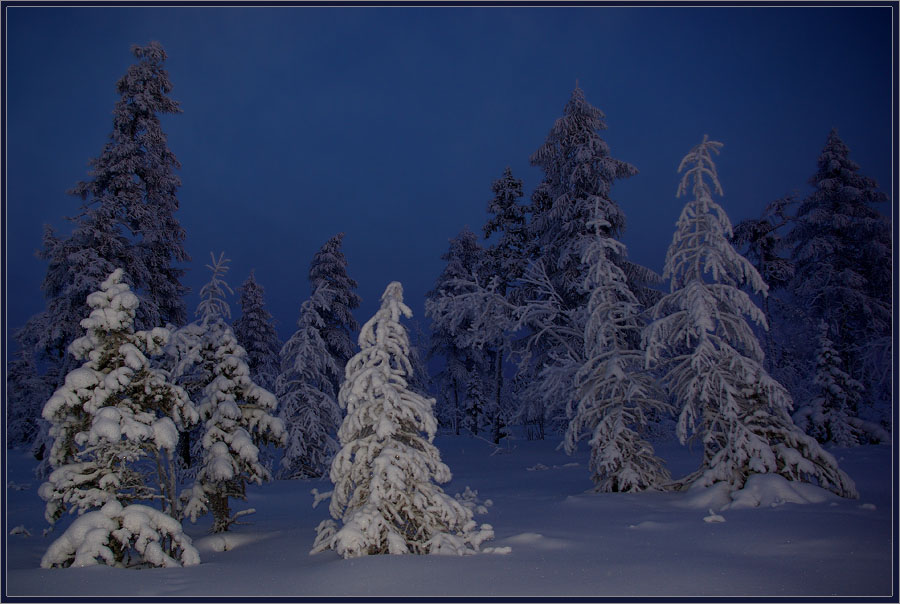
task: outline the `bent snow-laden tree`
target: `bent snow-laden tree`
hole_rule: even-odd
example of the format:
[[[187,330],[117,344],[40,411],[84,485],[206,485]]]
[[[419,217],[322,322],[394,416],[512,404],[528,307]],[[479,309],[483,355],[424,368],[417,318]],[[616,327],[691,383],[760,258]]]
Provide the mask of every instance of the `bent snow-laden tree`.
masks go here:
[[[123,272],[118,268],[87,301],[93,312],[81,322],[87,333],[69,346],[73,356],[85,362],[66,376],[65,382],[46,403],[42,414],[49,423],[53,445],[48,456],[53,471],[38,493],[47,503],[44,517],[52,524],[67,510],[83,516],[50,548],[42,563],[45,567],[104,563],[112,565],[167,565],[196,563],[197,554],[174,517],[175,497],[174,453],[178,439],[178,428],[196,422],[197,413],[184,390],[168,381],[164,373],[152,367],[147,356],[160,355],[170,333],[163,328],[134,332],[133,325],[139,299],[123,281]],[[161,502],[163,511],[153,510],[138,502]],[[130,520],[123,525],[119,522],[124,514]]]
[[[200,461],[193,487],[181,496],[185,500],[184,515],[195,521],[198,516],[211,510],[213,514],[213,532],[226,531],[244,511],[231,515],[229,498],[245,499],[246,485],[251,482],[258,484],[270,479],[270,473],[259,460],[259,447],[268,443],[284,445],[285,435],[282,421],[272,415],[278,405],[275,396],[255,383],[250,376],[246,352],[239,344],[230,326],[224,321],[230,310],[224,298],[224,291],[230,291],[223,278],[228,261],[223,254],[217,260],[212,255],[212,264],[206,266],[213,272],[210,282],[201,289],[201,302],[196,313],[202,318],[180,330],[179,355],[182,360],[181,369],[190,375],[196,367],[195,379],[203,386],[199,407],[200,418],[203,422],[200,438]]]
[[[332,549],[345,558],[376,554],[422,554],[427,553],[459,555],[477,553],[482,541],[494,536],[490,525],[477,526],[470,510],[435,484],[450,481],[451,474],[433,443],[437,424],[432,411],[433,401],[407,389],[407,380],[411,372],[408,335],[399,320],[412,314],[402,299],[402,284],[392,281],[382,296],[380,309],[363,327],[359,336],[360,351],[347,363],[345,381],[340,390],[339,403],[348,410],[338,434],[342,447],[331,465],[330,478],[335,485],[330,504],[331,517],[342,522],[340,529],[334,520],[325,520],[318,526],[318,535],[312,553]]]
[[[653,322],[644,329],[644,346],[648,363],[663,362],[666,382],[679,407],[677,433],[683,444],[693,435],[699,436],[704,446],[701,468],[676,482],[674,487],[707,486],[723,481],[733,490],[741,489],[751,474],[774,473],[791,480],[811,482],[845,497],[857,497],[853,481],[838,467],[835,459],[794,425],[789,414],[793,403],[787,391],[763,369],[763,350],[745,317],[765,327],[765,317],[741,285],[764,295],[767,288],[756,269],[730,245],[731,224],[723,208],[713,201],[709,181],[719,195],[722,191],[711,154],[719,151],[721,143],[705,139],[685,156],[678,169],[685,172],[678,189],[679,197],[692,188],[694,199],[684,206],[666,259],[664,276],[670,279],[670,292],[651,309]]]
[[[625,245],[600,233],[606,220],[596,215],[597,235],[584,253],[583,262],[590,268],[585,280],[585,289],[590,292],[584,338],[584,362],[575,375],[576,404],[567,411],[571,418],[565,436],[565,450],[570,453],[574,452],[577,442],[586,434],[590,435],[591,454],[590,465],[596,490],[606,492],[630,492],[662,487],[671,477],[662,460],[655,455],[652,445],[641,437],[652,411],[665,412],[669,410],[654,379],[643,367],[643,353],[635,344],[639,342],[641,306],[629,287],[625,273],[612,259],[626,256]]]

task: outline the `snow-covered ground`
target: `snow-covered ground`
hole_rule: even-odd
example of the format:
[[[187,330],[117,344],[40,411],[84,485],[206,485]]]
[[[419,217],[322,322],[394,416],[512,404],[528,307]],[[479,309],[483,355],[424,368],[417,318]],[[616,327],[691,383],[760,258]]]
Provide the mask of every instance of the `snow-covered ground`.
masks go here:
[[[832,451],[857,484],[860,500],[841,499],[815,488],[796,489],[763,481],[730,508],[718,493],[591,494],[585,447],[571,457],[555,449],[557,442],[516,440],[499,454],[487,442],[469,437],[439,436],[435,441],[455,477],[443,488],[452,495],[469,487],[493,504],[477,520],[494,525],[496,537],[483,545],[511,551],[462,557],[432,556],[375,556],[345,560],[330,551],[310,557],[316,525],[327,516],[327,501],[313,509],[311,489],[330,490],[330,481],[277,481],[250,489],[249,500],[234,507],[253,507],[258,511],[224,537],[208,535],[209,516],[186,528],[202,558],[201,565],[182,569],[123,570],[106,567],[41,570],[40,559],[53,539],[69,524],[66,520],[50,535],[44,536],[43,502],[38,498],[33,459],[21,452],[8,453],[6,548],[7,596],[259,597],[398,596],[591,596],[595,597],[658,596],[898,596],[892,593],[894,536],[892,451],[889,446],[870,446]],[[656,445],[676,477],[694,468],[696,455],[673,441]],[[784,499],[813,501],[807,504],[785,503]]]

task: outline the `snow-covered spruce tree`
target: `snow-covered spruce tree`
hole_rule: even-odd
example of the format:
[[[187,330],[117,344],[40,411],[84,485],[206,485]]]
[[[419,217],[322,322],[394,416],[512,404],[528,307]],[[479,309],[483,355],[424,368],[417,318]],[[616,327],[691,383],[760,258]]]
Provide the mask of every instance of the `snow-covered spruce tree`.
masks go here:
[[[848,409],[848,416],[872,420],[885,420],[889,414],[891,362],[892,247],[890,218],[878,212],[877,205],[887,201],[887,196],[878,190],[875,181],[858,173],[859,166],[849,158],[849,149],[833,129],[818,160],[817,170],[809,182],[815,189],[800,205],[787,241],[793,245],[792,260],[796,269],[790,288],[807,317],[807,340],[815,343],[819,323],[823,320],[833,328],[830,337],[850,376],[864,384],[866,395]],[[815,349],[810,349],[807,368],[811,371],[815,363]]]
[[[281,371],[276,380],[276,392],[279,403],[278,416],[283,421],[287,435],[287,442],[279,472],[280,478],[314,478],[322,476],[328,471],[331,460],[339,448],[335,436],[341,421],[341,411],[337,404],[332,377],[340,371],[322,335],[324,321],[317,309],[327,306],[328,290],[324,284],[314,291],[311,297],[302,304],[296,330],[281,349]]]
[[[281,343],[276,332],[272,316],[265,308],[264,288],[255,281],[254,271],[250,275],[238,291],[240,295],[241,317],[234,322],[234,332],[239,342],[248,354],[248,364],[252,377],[256,383],[270,391],[275,390],[275,379],[279,372]]]
[[[663,461],[655,455],[652,445],[642,437],[652,410],[665,414],[669,410],[655,380],[644,367],[643,351],[634,345],[643,326],[638,317],[643,308],[628,286],[625,274],[613,261],[613,257],[624,257],[626,252],[624,244],[599,234],[605,225],[601,217],[595,224],[598,234],[585,252],[583,262],[590,267],[584,287],[591,292],[584,338],[584,362],[575,377],[577,403],[568,413],[570,419],[564,440],[566,451],[572,454],[582,436],[589,435],[591,448],[590,468],[597,492],[631,492],[660,487],[672,479]]]
[[[347,275],[347,261],[341,249],[344,233],[338,233],[327,241],[314,256],[309,269],[309,279],[312,292],[325,285],[329,292],[328,305],[317,309],[324,321],[322,336],[328,346],[337,367],[342,368],[353,353],[353,334],[358,331],[359,326],[351,311],[359,307],[361,299],[355,291],[357,283]],[[333,377],[335,392],[339,388],[344,376],[340,372]]]
[[[434,289],[426,294],[426,314],[431,320],[431,335],[428,358],[443,357],[442,368],[435,377],[438,395],[438,415],[449,419],[449,425],[458,434],[461,427],[476,428],[483,425],[481,414],[482,409],[476,409],[466,394],[470,391],[469,383],[474,380],[483,382],[489,374],[489,359],[482,347],[464,340],[465,335],[473,331],[471,323],[472,309],[460,309],[454,299],[469,288],[468,282],[478,281],[483,264],[483,252],[474,233],[466,227],[455,237],[450,240],[448,251],[441,257],[447,264],[437,279]]]
[[[332,463],[330,475],[334,488],[330,504],[331,517],[342,522],[340,529],[334,520],[325,520],[318,526],[318,535],[312,553],[332,549],[345,558],[374,554],[475,554],[483,541],[494,536],[490,525],[476,526],[471,510],[443,492],[437,483],[449,482],[451,475],[433,442],[437,425],[432,412],[434,401],[407,389],[407,378],[411,370],[408,358],[408,338],[400,316],[411,317],[411,311],[403,302],[402,284],[392,281],[382,296],[380,309],[363,327],[359,336],[360,351],[347,363],[345,381],[339,393],[339,403],[348,411],[338,434],[342,447]]]
[[[74,357],[85,362],[66,376],[65,382],[47,402],[42,412],[54,441],[48,457],[53,471],[38,493],[46,502],[45,518],[52,524],[67,510],[81,515],[98,509],[107,517],[127,515],[131,521],[121,524],[105,521],[89,527],[78,521],[49,549],[42,566],[88,564],[99,557],[105,564],[144,565],[196,564],[197,554],[173,517],[175,502],[174,454],[178,438],[178,428],[197,421],[197,413],[183,389],[169,382],[163,372],[153,368],[147,356],[160,355],[170,333],[163,328],[134,332],[133,323],[139,302],[118,268],[87,301],[93,312],[81,322],[87,334],[75,340],[69,348]],[[137,502],[162,502],[163,510],[137,514],[146,507]],[[83,528],[104,529],[85,535]]]
[[[816,396],[806,405],[797,410],[794,416],[795,423],[819,441],[845,447],[857,445],[862,440],[866,440],[870,432],[878,433],[878,429],[865,431],[861,419],[850,417],[849,410],[856,407],[859,400],[863,395],[863,385],[850,377],[843,369],[843,363],[829,336],[829,326],[823,321],[819,325],[818,351],[814,383],[818,391]]]
[[[788,392],[763,369],[761,347],[746,318],[765,326],[765,317],[741,286],[765,295],[767,287],[754,267],[730,245],[731,224],[723,208],[713,201],[709,181],[717,194],[722,194],[711,153],[718,153],[721,143],[705,138],[683,158],[678,171],[685,172],[678,189],[679,197],[692,189],[694,198],[682,210],[666,259],[664,275],[670,279],[670,292],[651,309],[653,321],[644,330],[644,345],[648,364],[661,362],[665,371],[665,381],[678,406],[677,433],[682,443],[697,435],[703,443],[703,459],[699,469],[674,483],[675,487],[704,486],[725,482],[733,491],[741,489],[751,474],[777,473],[789,480],[808,481],[847,497],[857,497],[853,481],[838,467],[835,459],[794,425],[788,413],[793,404]]]
[[[132,51],[137,60],[117,83],[117,91],[121,96],[113,111],[113,129],[99,157],[91,161],[90,180],[78,183],[71,192],[89,203],[97,203],[107,209],[123,227],[131,248],[129,265],[121,265],[142,301],[136,325],[140,327],[171,323],[182,326],[187,320],[183,297],[187,290],[180,282],[185,271],[174,264],[191,260],[184,248],[185,233],[175,216],[179,204],[176,194],[181,182],[175,171],[181,166],[167,144],[167,139],[160,122],[160,115],[181,113],[178,103],[168,97],[173,86],[163,65],[168,56],[157,41],[144,46],[133,46]]]
[[[231,515],[230,498],[244,499],[248,482],[259,484],[270,478],[270,473],[260,461],[260,446],[271,443],[284,446],[286,439],[283,422],[272,415],[277,407],[277,398],[251,380],[246,351],[239,345],[231,328],[224,319],[231,314],[224,292],[231,291],[224,279],[229,260],[222,253],[217,260],[211,253],[212,264],[206,266],[212,271],[211,280],[200,290],[201,300],[197,308],[198,321],[180,330],[179,347],[180,369],[183,375],[193,375],[197,383],[204,384],[198,409],[201,421],[199,463],[193,487],[181,495],[185,503],[183,514],[193,521],[210,510],[213,515],[212,532],[226,531],[246,511]]]
[[[531,163],[544,171],[544,178],[533,194],[529,229],[532,240],[532,263],[540,262],[543,267],[532,267],[532,274],[523,283],[524,297],[529,303],[558,305],[559,309],[553,316],[556,326],[540,325],[529,326],[535,336],[550,327],[558,333],[583,334],[588,293],[582,288],[588,268],[582,262],[584,251],[595,235],[588,225],[595,212],[600,212],[605,222],[600,235],[617,238],[624,232],[626,216],[610,195],[614,181],[637,174],[635,166],[611,157],[609,146],[599,134],[607,128],[603,111],[588,103],[581,88],[576,85],[561,117],[554,123],[544,143],[531,157]],[[571,377],[574,369],[583,363],[583,358],[571,358],[571,349],[584,350],[579,334],[574,342],[559,342],[556,338],[536,337],[529,342],[531,368],[524,366],[519,369],[537,378],[531,386],[536,390],[528,398],[533,401],[545,401],[544,415],[559,416],[572,399],[572,390],[551,395],[551,385],[547,380],[563,375]],[[629,278],[633,272],[636,280],[649,280],[650,272],[618,259]],[[578,324],[558,323],[579,318]]]
[[[595,211],[599,211],[606,223],[601,232],[603,236],[619,237],[625,229],[625,214],[610,197],[613,181],[638,174],[635,166],[611,157],[609,146],[598,133],[607,128],[602,111],[588,103],[581,88],[576,86],[564,110],[564,115],[556,120],[544,143],[531,157],[531,163],[544,171],[544,178],[539,188],[539,195],[547,197],[543,203],[533,205],[530,229],[539,246],[539,252],[547,271],[565,306],[571,308],[585,305],[587,296],[582,287],[587,269],[582,262],[583,251],[595,234],[588,225]]]

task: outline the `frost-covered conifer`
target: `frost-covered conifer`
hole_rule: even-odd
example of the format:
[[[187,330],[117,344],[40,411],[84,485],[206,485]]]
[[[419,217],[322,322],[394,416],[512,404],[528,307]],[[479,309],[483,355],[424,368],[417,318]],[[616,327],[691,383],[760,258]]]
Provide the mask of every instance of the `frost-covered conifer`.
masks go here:
[[[118,268],[87,301],[93,312],[81,322],[87,334],[71,343],[72,356],[85,362],[66,376],[64,383],[45,404],[42,415],[50,424],[50,434],[54,441],[48,457],[54,470],[38,492],[46,502],[45,518],[53,524],[66,510],[83,514],[93,509],[162,500],[163,511],[155,514],[168,517],[174,515],[175,501],[174,454],[178,438],[178,428],[197,421],[197,413],[184,391],[168,381],[165,374],[151,366],[148,356],[161,354],[170,334],[163,328],[134,332],[133,325],[138,299],[123,281],[123,272]],[[129,531],[147,531],[147,538],[161,541],[169,560],[181,555],[183,562],[190,559],[190,541],[173,541],[159,534],[155,525],[131,524]],[[125,547],[112,547],[111,553],[101,556],[107,564],[122,563],[130,554]],[[160,551],[138,559],[150,564],[158,563]],[[68,553],[50,556],[54,564],[66,564]],[[59,541],[74,539],[69,530]],[[59,549],[55,543],[48,554]]]
[[[309,478],[320,477],[328,471],[330,462],[339,447],[335,438],[341,419],[341,412],[336,400],[332,377],[340,371],[322,335],[324,321],[317,310],[327,305],[330,292],[322,285],[302,304],[296,331],[281,349],[281,371],[276,380],[276,391],[279,402],[278,414],[285,426],[287,442],[279,473],[281,478]]]
[[[317,310],[323,319],[322,337],[328,345],[337,367],[342,368],[353,353],[353,334],[360,328],[351,311],[359,307],[361,299],[355,291],[357,283],[347,275],[347,261],[341,249],[344,233],[338,233],[326,242],[314,256],[310,266],[309,279],[312,292],[324,286],[329,290],[328,305]],[[339,388],[344,375],[339,372],[333,379],[335,390]]]
[[[540,148],[531,157],[531,163],[544,171],[544,178],[532,196],[530,230],[532,267],[523,278],[521,304],[536,305],[537,310],[524,313],[530,319],[542,318],[538,324],[526,324],[532,335],[528,342],[528,353],[520,367],[520,374],[533,377],[526,398],[534,404],[547,406],[533,411],[548,417],[559,417],[567,406],[574,403],[572,388],[558,387],[570,381],[583,362],[583,337],[588,296],[583,287],[588,268],[582,262],[583,255],[595,234],[589,223],[597,212],[604,221],[600,236],[617,238],[624,232],[625,214],[611,196],[612,186],[616,180],[637,174],[637,168],[611,156],[609,146],[599,135],[606,127],[604,112],[587,102],[583,90],[576,85],[561,117],[557,119]],[[628,263],[627,277],[633,272],[636,280],[649,280],[650,272]]]
[[[666,382],[679,407],[677,433],[682,442],[696,434],[703,442],[703,460],[699,469],[675,484],[679,486],[708,486],[721,481],[738,491],[752,473],[777,473],[790,480],[808,481],[847,497],[857,496],[852,480],[838,468],[836,460],[794,425],[788,413],[793,404],[788,392],[763,369],[761,347],[746,318],[765,326],[763,313],[740,287],[745,286],[762,295],[767,287],[752,264],[730,245],[731,224],[723,208],[713,201],[708,179],[718,194],[722,194],[712,156],[722,145],[706,137],[683,158],[678,170],[685,172],[678,189],[679,196],[692,189],[694,197],[682,210],[666,259],[664,275],[670,279],[670,292],[652,308],[653,322],[644,329],[644,344],[648,362],[663,361]]]
[[[7,365],[6,432],[8,448],[28,447],[34,443],[41,428],[39,421],[43,404],[53,392],[48,390],[47,384],[38,373],[34,360],[34,354],[25,347],[20,347],[16,354],[16,358]]]
[[[586,270],[581,258],[594,233],[588,225],[595,212],[599,212],[606,224],[602,229],[602,236],[619,237],[625,229],[625,216],[621,209],[610,197],[612,184],[616,180],[636,175],[636,167],[611,156],[609,146],[598,133],[607,128],[602,111],[588,103],[581,88],[576,86],[565,108],[563,116],[556,120],[544,143],[531,157],[531,163],[544,171],[545,176],[539,188],[539,195],[547,199],[533,206],[531,225],[532,234],[537,240],[546,269],[565,306],[571,308],[584,304],[587,296],[582,290]]]
[[[849,158],[849,149],[833,129],[818,160],[817,170],[809,182],[815,189],[799,206],[793,226],[786,239],[793,245],[792,257],[796,271],[789,287],[807,317],[806,341],[815,342],[818,325],[823,320],[836,329],[829,335],[850,376],[863,383],[867,395],[859,400],[862,406],[850,405],[847,416],[883,420],[889,413],[891,361],[892,249],[890,218],[878,212],[877,205],[887,201],[887,196],[878,190],[875,181],[858,173],[859,166]],[[810,346],[807,367],[811,371],[815,363],[815,349]]]
[[[843,363],[829,336],[830,327],[822,321],[819,328],[818,351],[814,383],[817,387],[819,393],[807,405],[798,409],[794,416],[795,422],[809,434],[815,437],[818,441],[844,447],[857,445],[865,434],[861,421],[851,417],[850,410],[856,407],[863,394],[863,385],[850,377],[843,368]]]
[[[312,553],[332,549],[345,558],[373,554],[430,553],[460,555],[478,552],[481,542],[494,536],[490,525],[476,526],[471,510],[443,492],[437,484],[449,481],[452,476],[433,443],[437,425],[432,412],[434,401],[408,389],[407,379],[411,371],[408,355],[409,343],[405,328],[399,323],[401,316],[411,317],[411,311],[403,302],[403,291],[400,283],[392,282],[386,288],[379,311],[364,325],[359,336],[360,351],[347,363],[345,381],[339,393],[339,401],[347,412],[338,434],[342,447],[332,463],[330,475],[334,488],[330,504],[331,517],[341,522],[341,528],[332,520],[322,521]]]
[[[583,435],[590,435],[592,478],[599,492],[627,492],[658,488],[670,480],[670,475],[662,460],[655,455],[652,445],[642,437],[651,413],[669,411],[654,379],[643,367],[643,353],[636,345],[642,325],[638,317],[642,309],[637,299],[628,286],[625,274],[613,261],[613,257],[625,257],[625,245],[599,233],[605,225],[602,218],[595,224],[598,234],[585,252],[583,262],[590,267],[584,287],[591,292],[584,338],[584,362],[575,375],[577,402],[568,414],[571,418],[566,431],[565,444],[567,452],[572,453]]]
[[[113,111],[113,129],[100,155],[91,161],[90,180],[78,183],[71,192],[89,203],[100,204],[123,228],[122,235],[138,237],[129,241],[130,252],[127,265],[117,265],[124,269],[141,300],[141,310],[136,325],[183,324],[187,319],[183,298],[186,289],[180,281],[185,271],[174,264],[190,260],[184,248],[185,233],[175,216],[179,204],[176,194],[181,182],[175,172],[181,165],[167,145],[167,139],[160,122],[160,115],[181,113],[178,103],[167,96],[173,87],[164,66],[167,55],[158,41],[144,46],[133,46],[132,51],[137,60],[117,83],[117,91],[121,96]],[[102,248],[97,248],[102,255],[108,252]]]
[[[203,384],[198,410],[202,423],[199,436],[199,462],[193,487],[181,496],[186,502],[183,513],[193,521],[210,510],[213,515],[213,532],[226,531],[243,512],[231,515],[230,498],[245,499],[246,484],[253,482],[259,484],[270,478],[269,470],[260,462],[260,446],[270,443],[284,445],[286,438],[283,421],[273,416],[278,405],[275,396],[252,380],[247,362],[247,353],[238,343],[231,328],[224,320],[231,314],[224,292],[232,292],[224,279],[228,261],[222,253],[217,260],[211,253],[212,264],[206,266],[212,271],[211,280],[201,290],[201,299],[196,314],[201,318],[179,331],[177,354],[179,361],[177,375],[192,375],[194,385]]]
[[[254,381],[272,392],[275,388],[275,379],[279,372],[279,353],[281,346],[271,315],[265,308],[264,288],[256,282],[253,270],[239,290],[242,316],[234,322],[234,333],[242,347],[247,351],[249,368]]]
[[[466,227],[457,236],[451,239],[448,251],[441,257],[447,263],[437,280],[434,289],[427,293],[426,314],[431,320],[431,337],[428,358],[443,357],[442,368],[435,377],[438,394],[439,415],[449,419],[448,425],[458,433],[461,427],[471,428],[481,426],[481,411],[467,395],[471,390],[468,382],[475,381],[484,382],[489,371],[489,359],[480,343],[466,340],[467,335],[477,333],[471,322],[477,309],[469,307],[458,297],[470,289],[469,282],[478,282],[483,263],[483,249],[478,245],[477,236]]]

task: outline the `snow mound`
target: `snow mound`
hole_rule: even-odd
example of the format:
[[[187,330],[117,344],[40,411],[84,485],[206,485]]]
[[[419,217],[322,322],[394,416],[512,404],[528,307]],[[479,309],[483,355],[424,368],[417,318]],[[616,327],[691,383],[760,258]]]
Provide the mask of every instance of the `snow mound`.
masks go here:
[[[568,546],[567,542],[560,539],[548,538],[539,533],[525,532],[505,539],[505,542],[521,546],[529,546],[541,549],[562,549]]]
[[[652,521],[642,521],[637,524],[633,524],[628,526],[629,529],[634,530],[657,530],[666,527],[666,524],[658,522]]]
[[[677,507],[706,510],[711,509],[722,509],[732,501],[729,495],[729,485],[725,483],[717,483],[708,487],[697,486],[693,487],[687,491],[682,499],[674,504]]]
[[[786,503],[807,504],[822,503],[836,499],[835,495],[819,487],[810,484],[787,480],[778,474],[754,474],[749,477],[743,488],[731,494],[732,502],[723,508],[736,509],[760,507],[776,507]]]
[[[723,523],[726,521],[724,517],[720,515],[715,513],[711,508],[709,511],[709,515],[703,518],[704,522],[709,523]]]
[[[220,533],[207,536],[196,540],[194,544],[197,550],[201,553],[230,551],[248,544],[257,542],[273,536],[273,534],[250,533],[246,534],[226,533]]]

